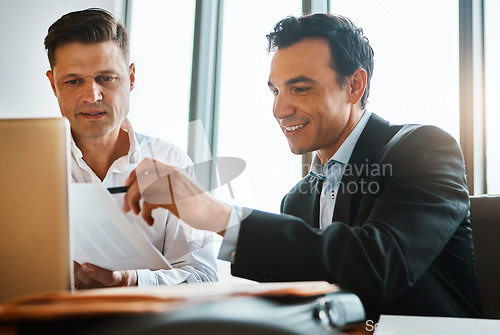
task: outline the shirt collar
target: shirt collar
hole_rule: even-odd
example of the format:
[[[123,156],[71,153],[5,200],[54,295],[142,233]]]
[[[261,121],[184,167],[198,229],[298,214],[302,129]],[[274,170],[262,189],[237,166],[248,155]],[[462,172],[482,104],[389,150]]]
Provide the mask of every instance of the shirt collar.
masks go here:
[[[327,168],[331,166],[334,162],[338,162],[344,165],[347,164],[351,156],[355,146],[360,136],[366,125],[371,114],[369,111],[365,110],[365,111],[355,127],[339,148],[329,160],[326,164]],[[324,179],[323,166],[317,154],[315,154],[311,164],[310,173],[313,176],[320,179]]]
[[[127,156],[129,164],[139,164],[141,158],[140,155],[139,144],[129,120],[126,118],[122,123],[121,128],[128,132],[130,146],[129,151]]]
[[[127,156],[127,161],[131,164],[139,164],[140,158],[139,144],[129,120],[125,118],[121,125],[121,128],[126,131],[129,137],[129,141],[130,145],[129,150]],[[77,146],[71,132],[70,136],[71,144],[71,150],[74,157],[78,160],[83,158],[83,154]]]

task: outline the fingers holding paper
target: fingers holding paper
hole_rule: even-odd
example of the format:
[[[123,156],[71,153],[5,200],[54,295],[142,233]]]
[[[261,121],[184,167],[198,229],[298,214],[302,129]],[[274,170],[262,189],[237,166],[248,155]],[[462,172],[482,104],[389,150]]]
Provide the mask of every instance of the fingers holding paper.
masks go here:
[[[156,208],[161,207],[171,211],[176,216],[194,228],[216,232],[222,235],[228,224],[231,207],[219,201],[188,176],[183,170],[149,159],[144,159],[131,174],[126,183],[129,189],[125,196],[123,209],[126,213],[131,210],[136,214],[141,214],[148,224],[153,224],[152,211]]]
[[[76,289],[86,289],[110,287],[137,286],[137,274],[135,270],[119,271],[110,271],[88,263],[85,263],[81,265],[74,261],[74,283]]]

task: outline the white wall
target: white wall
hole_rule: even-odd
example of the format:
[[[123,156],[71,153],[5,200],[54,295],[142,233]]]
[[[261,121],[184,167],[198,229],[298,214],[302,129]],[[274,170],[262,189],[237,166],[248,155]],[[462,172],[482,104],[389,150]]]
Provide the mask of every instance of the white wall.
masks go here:
[[[43,43],[49,26],[60,17],[68,12],[93,7],[99,7],[110,11],[118,18],[123,21],[124,15],[124,0],[0,0],[0,118],[51,117],[60,115],[56,99],[52,92],[49,82],[45,75],[49,65]]]

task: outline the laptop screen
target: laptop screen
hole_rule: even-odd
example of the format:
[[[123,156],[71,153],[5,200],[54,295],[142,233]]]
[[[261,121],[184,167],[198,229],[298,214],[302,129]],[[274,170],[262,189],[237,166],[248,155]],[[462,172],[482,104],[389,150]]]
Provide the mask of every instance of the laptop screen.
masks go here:
[[[68,205],[69,160],[69,125],[65,118],[43,118],[41,119],[0,119],[0,189],[2,195],[0,201],[0,301],[27,294],[72,289],[72,263],[71,258]]]

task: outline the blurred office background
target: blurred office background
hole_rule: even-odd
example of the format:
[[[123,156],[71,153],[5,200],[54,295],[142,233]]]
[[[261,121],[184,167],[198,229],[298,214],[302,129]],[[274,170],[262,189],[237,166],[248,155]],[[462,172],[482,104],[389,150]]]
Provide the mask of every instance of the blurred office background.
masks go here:
[[[176,144],[189,153],[195,162],[201,162],[208,152],[200,152],[200,143],[206,143],[210,156],[238,156],[246,161],[246,170],[231,182],[234,200],[227,184],[214,189],[215,194],[226,201],[272,212],[279,212],[280,199],[301,177],[310,157],[290,154],[287,142],[272,115],[272,96],[267,87],[269,66],[272,55],[268,55],[266,36],[278,21],[288,15],[299,15],[304,12],[328,11],[349,17],[364,30],[375,52],[375,65],[368,109],[394,123],[421,123],[439,126],[454,136],[464,151],[471,194],[500,193],[500,109],[494,98],[499,90],[500,64],[496,59],[500,53],[500,2],[496,0],[329,0],[74,0],[0,0],[0,118],[60,116],[57,103],[45,74],[49,66],[42,42],[50,25],[66,12],[99,6],[110,11],[127,25],[131,39],[131,60],[136,66],[136,86],[131,95],[131,109],[129,117],[136,130]],[[205,131],[193,133],[187,123],[199,119]]]

